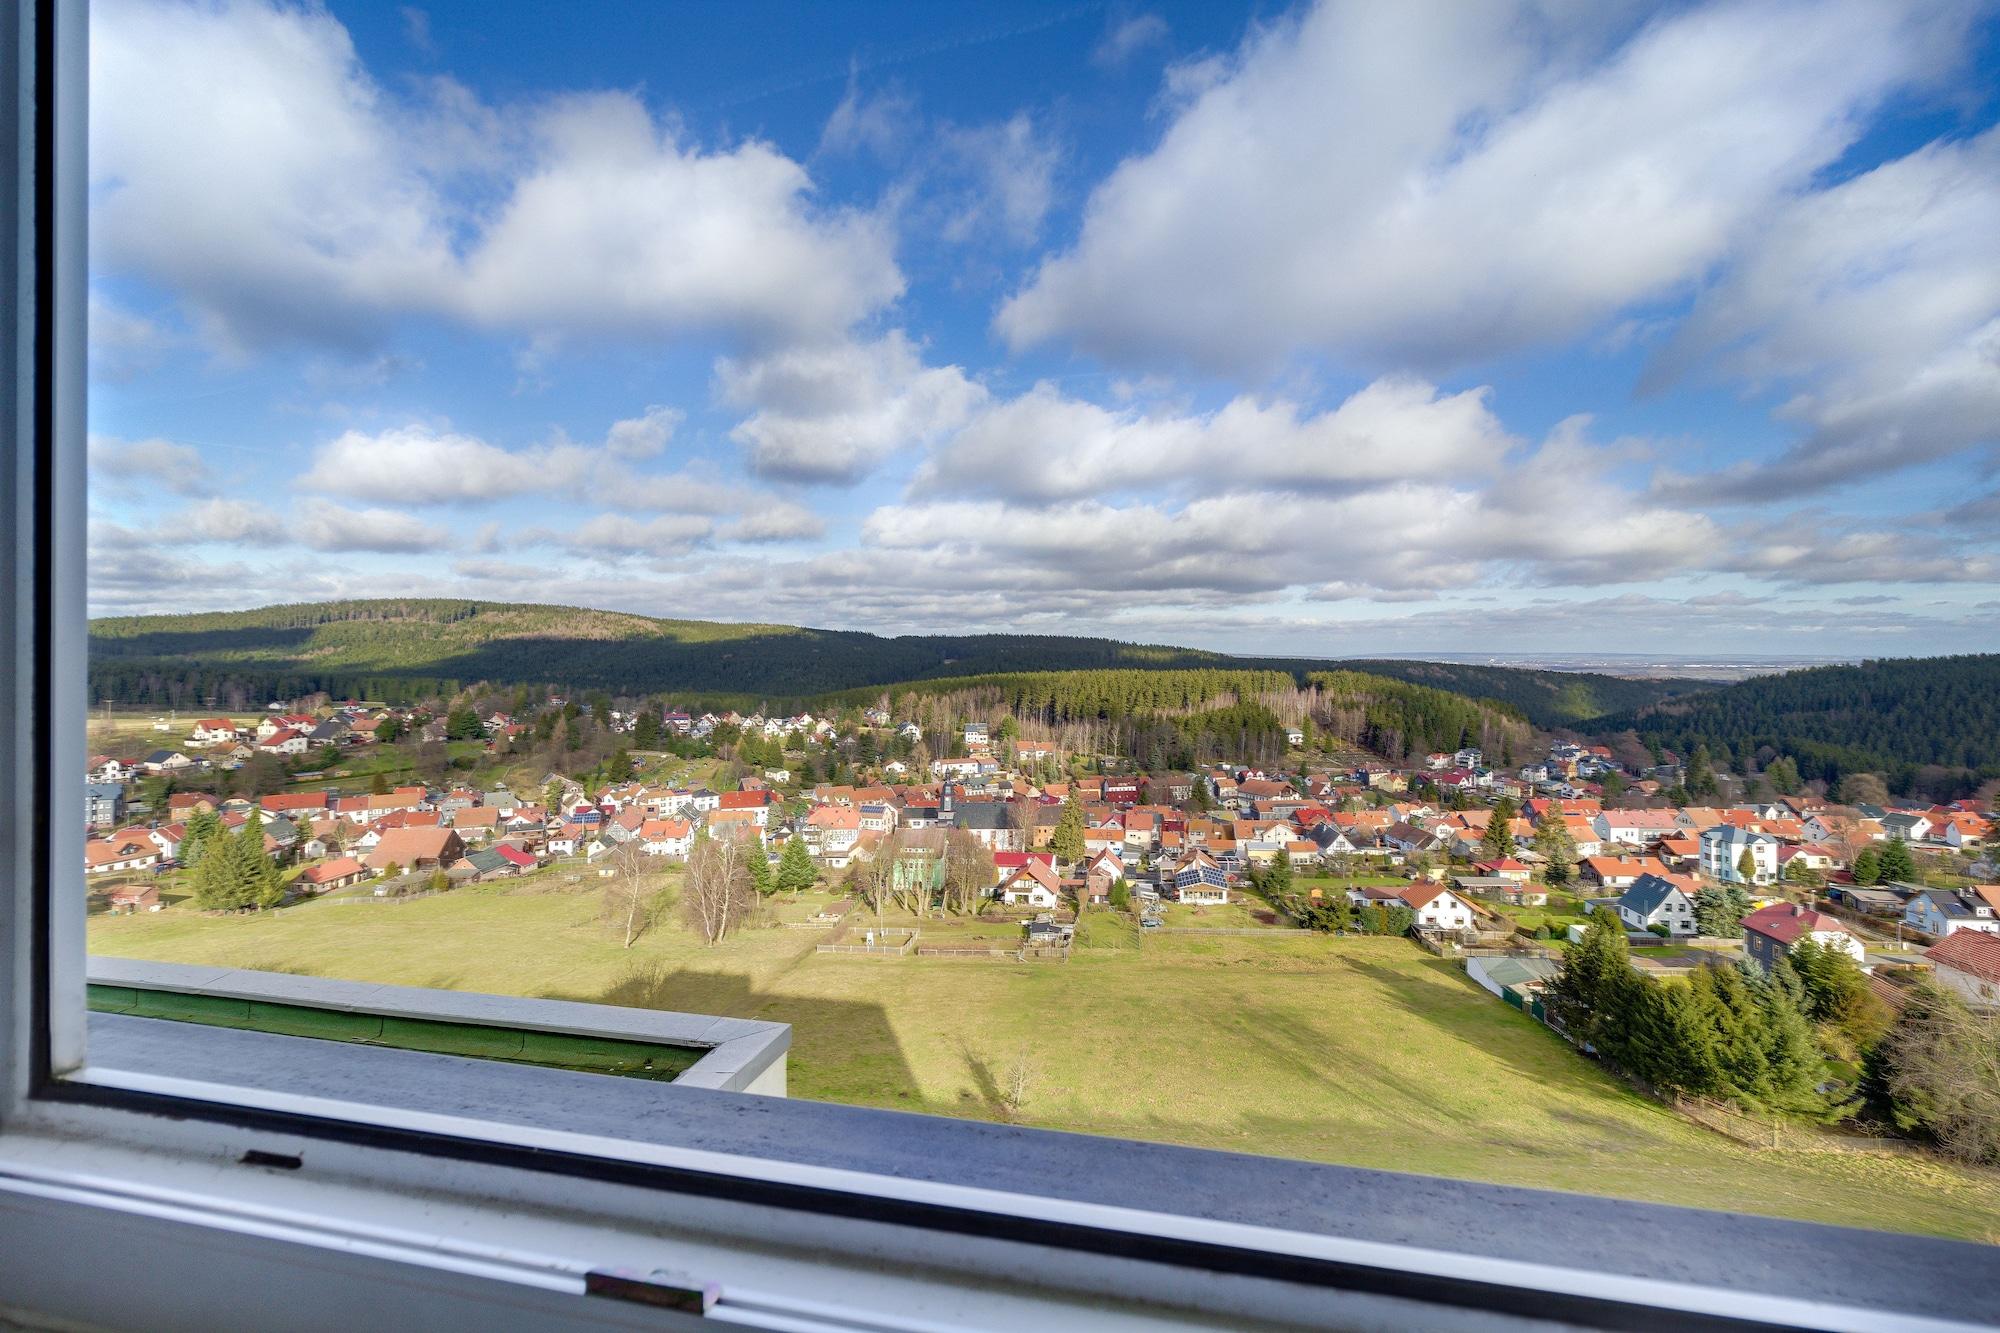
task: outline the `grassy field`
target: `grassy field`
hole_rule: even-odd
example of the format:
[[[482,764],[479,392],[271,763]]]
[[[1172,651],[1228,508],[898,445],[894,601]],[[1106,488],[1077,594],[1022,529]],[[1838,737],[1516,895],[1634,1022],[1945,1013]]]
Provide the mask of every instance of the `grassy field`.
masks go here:
[[[180,911],[92,921],[91,946],[100,953],[295,971],[400,984],[559,997],[775,1019],[795,1025],[790,1088],[798,1096],[1468,1178],[2000,1241],[2000,1179],[1921,1158],[1806,1151],[1753,1151],[1699,1129],[1609,1079],[1542,1028],[1470,984],[1458,969],[1401,941],[1319,937],[1143,937],[1112,917],[1089,916],[1071,961],[1057,965],[816,955],[817,931],[750,929],[713,950],[669,924],[624,951],[597,921],[593,898],[527,886],[462,891],[405,905],[315,905],[274,917],[206,918]]]

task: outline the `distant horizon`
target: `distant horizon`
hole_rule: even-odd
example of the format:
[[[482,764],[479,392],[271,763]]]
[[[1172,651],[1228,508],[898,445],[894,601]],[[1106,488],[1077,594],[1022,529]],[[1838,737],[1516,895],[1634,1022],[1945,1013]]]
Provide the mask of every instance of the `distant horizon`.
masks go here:
[[[1886,654],[1797,654],[1563,651],[1519,652],[1459,651],[1433,648],[1319,652],[1220,648],[1166,639],[1141,640],[1112,634],[1086,634],[1071,630],[1018,630],[999,628],[934,629],[890,634],[860,627],[734,619],[709,615],[673,615],[622,608],[413,593],[407,597],[379,596],[268,602],[254,606],[148,613],[157,616],[238,614],[331,601],[463,600],[493,607],[527,606],[583,612],[630,615],[644,619],[728,625],[771,625],[827,633],[863,633],[886,639],[1015,635],[1100,639],[1147,647],[1169,648],[1241,658],[1329,662],[1381,660],[1424,661],[1464,665],[1483,665],[1644,678],[1685,678],[1724,683],[1796,669],[1877,660],[1906,660],[1965,655],[1958,653]],[[93,616],[92,620],[146,618],[123,615]],[[1631,670],[1640,666],[1656,668],[1647,672]]]

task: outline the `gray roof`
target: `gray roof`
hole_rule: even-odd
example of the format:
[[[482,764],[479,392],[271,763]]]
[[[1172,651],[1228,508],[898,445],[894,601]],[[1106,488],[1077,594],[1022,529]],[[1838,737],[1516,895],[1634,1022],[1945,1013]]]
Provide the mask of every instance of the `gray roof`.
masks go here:
[[[995,801],[963,804],[956,809],[954,818],[955,826],[961,829],[1006,829],[1011,827],[1010,812],[1006,805]]]
[[[1642,916],[1651,916],[1672,894],[1681,893],[1679,886],[1655,874],[1648,873],[1640,876],[1616,902],[1620,908],[1633,911]]]

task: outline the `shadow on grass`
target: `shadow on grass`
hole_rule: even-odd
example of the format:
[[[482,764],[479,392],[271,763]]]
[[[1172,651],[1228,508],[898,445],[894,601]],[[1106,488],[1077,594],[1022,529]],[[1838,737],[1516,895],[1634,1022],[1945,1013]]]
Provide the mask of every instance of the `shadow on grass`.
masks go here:
[[[914,1075],[883,1006],[864,1002],[795,996],[756,988],[742,975],[655,966],[639,967],[596,994],[546,990],[543,997],[635,1008],[783,1022],[793,1026],[789,1066],[794,1087],[819,1100],[923,1109]],[[997,1083],[992,1104],[999,1105]]]

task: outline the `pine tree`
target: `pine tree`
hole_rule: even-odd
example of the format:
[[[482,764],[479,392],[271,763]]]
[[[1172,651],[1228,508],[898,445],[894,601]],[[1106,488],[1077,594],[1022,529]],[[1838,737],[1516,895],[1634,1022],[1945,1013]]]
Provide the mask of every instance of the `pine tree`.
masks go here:
[[[1913,882],[1917,876],[1914,858],[1907,844],[1898,837],[1889,841],[1882,849],[1880,856],[1880,879],[1891,882]]]
[[[1694,909],[1697,928],[1702,935],[1724,938],[1737,938],[1742,933],[1741,920],[1750,910],[1749,896],[1741,887],[1732,884],[1703,887],[1695,896]]]
[[[1765,1008],[1765,1037],[1768,1080],[1765,1103],[1770,1109],[1815,1115],[1825,1109],[1825,1099],[1818,1091],[1826,1065],[1810,1026],[1799,1006],[1805,992],[1798,976],[1787,961],[1779,959],[1760,994]]]
[[[1754,881],[1756,874],[1756,862],[1752,851],[1747,848],[1740,855],[1735,867],[1738,878],[1743,883],[1747,884]]]
[[[1083,809],[1073,787],[1061,815],[1053,836],[1051,847],[1060,863],[1072,864],[1081,860],[1085,852],[1085,829]]]
[[[196,869],[223,829],[219,816],[212,810],[198,809],[186,819],[184,835],[178,850],[178,859],[186,866]]]
[[[1512,800],[1502,796],[1493,806],[1490,819],[1481,837],[1481,849],[1488,860],[1498,860],[1511,854],[1513,847],[1513,839],[1510,826],[1517,810]]]
[[[810,888],[817,877],[817,871],[802,838],[795,836],[787,842],[781,857],[777,873],[777,883],[779,888],[796,896]]]
[[[1714,1092],[1721,1078],[1715,1051],[1715,1020],[1704,994],[1679,981],[1659,982],[1637,977],[1639,983],[1631,1009],[1629,1038],[1624,1044],[1625,1068],[1662,1091],[1700,1096]]]
[[[776,885],[768,857],[761,847],[746,844],[745,851],[748,875],[755,892],[760,896],[767,896],[774,892]]]
[[[1717,1069],[1716,1093],[1748,1107],[1763,1106],[1770,1084],[1765,1008],[1739,968],[1723,966],[1697,968],[1690,980],[1699,1004],[1712,1015],[1713,1051]]]
[[[1880,850],[1872,843],[1857,853],[1852,866],[1852,872],[1857,883],[1864,886],[1871,886],[1879,883],[1882,879],[1881,858]]]
[[[1548,991],[1548,1010],[1573,1041],[1600,1048],[1599,1037],[1609,1034],[1611,1010],[1617,999],[1614,991],[1631,972],[1628,943],[1622,926],[1606,913],[1594,913],[1582,937],[1568,952]]]

